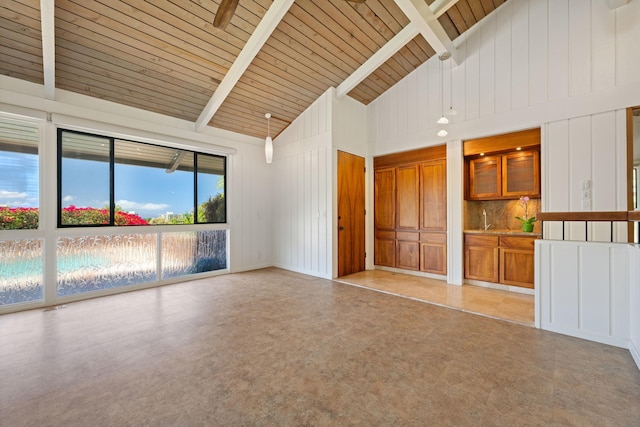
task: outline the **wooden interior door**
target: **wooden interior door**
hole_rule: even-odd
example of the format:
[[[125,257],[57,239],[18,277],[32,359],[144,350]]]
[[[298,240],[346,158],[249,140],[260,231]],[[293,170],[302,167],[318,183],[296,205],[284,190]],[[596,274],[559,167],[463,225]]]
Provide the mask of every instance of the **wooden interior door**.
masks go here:
[[[340,151],[338,151],[337,173],[338,177],[338,277],[365,270],[365,158]]]

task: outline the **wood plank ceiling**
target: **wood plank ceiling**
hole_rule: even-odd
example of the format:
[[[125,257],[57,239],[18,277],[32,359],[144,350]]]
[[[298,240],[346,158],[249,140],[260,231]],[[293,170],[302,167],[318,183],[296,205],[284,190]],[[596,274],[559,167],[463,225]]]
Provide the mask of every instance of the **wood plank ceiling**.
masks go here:
[[[54,0],[11,0],[0,5],[0,74],[45,85],[47,48],[43,48],[43,33],[46,41],[46,10],[41,16],[41,5],[53,4],[55,46],[54,61],[55,89],[62,89],[194,122],[196,129],[199,120],[211,126],[261,138],[266,136],[266,112],[272,113],[271,133],[274,138],[324,92],[330,87],[338,87],[361,68],[369,58],[382,49],[412,23],[403,11],[407,4],[420,4],[423,0],[370,0],[360,3],[343,0],[297,0],[291,4],[255,56],[241,72],[226,96],[219,97],[219,106],[211,111],[207,107],[243,50],[250,48],[247,43],[271,7],[283,0],[241,0],[229,25],[223,31],[211,25],[221,0]],[[433,48],[416,26],[415,34],[391,52],[388,57],[349,88],[348,95],[365,104],[369,103],[442,49]],[[426,0],[449,43],[507,0]]]

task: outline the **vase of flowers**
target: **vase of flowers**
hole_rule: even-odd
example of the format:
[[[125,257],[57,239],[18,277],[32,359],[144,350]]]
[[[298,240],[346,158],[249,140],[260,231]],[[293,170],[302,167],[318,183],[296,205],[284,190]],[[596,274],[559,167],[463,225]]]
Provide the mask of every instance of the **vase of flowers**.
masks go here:
[[[532,232],[534,227],[534,223],[537,219],[534,217],[529,218],[528,208],[529,198],[528,196],[524,196],[520,198],[520,204],[524,210],[524,217],[516,216],[515,218],[521,221],[522,229],[523,232]]]

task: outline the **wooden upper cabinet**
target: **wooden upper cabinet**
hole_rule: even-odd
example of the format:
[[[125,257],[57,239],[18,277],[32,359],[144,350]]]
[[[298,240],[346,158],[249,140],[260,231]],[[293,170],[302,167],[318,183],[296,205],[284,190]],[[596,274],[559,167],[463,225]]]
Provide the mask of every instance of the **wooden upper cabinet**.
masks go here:
[[[502,156],[502,170],[503,178],[502,195],[505,197],[519,197],[521,196],[540,197],[540,182],[539,153],[536,151],[517,151],[519,152],[509,153]]]
[[[419,165],[412,165],[410,166],[396,168],[396,225],[398,229],[402,229],[419,230]]]
[[[375,226],[378,229],[386,229],[391,230],[395,229],[396,223],[396,181],[395,168],[387,168],[375,170],[374,200]]]
[[[480,200],[485,199],[500,198],[502,190],[502,174],[501,176],[502,162],[500,156],[488,156],[475,159],[469,161],[469,192],[468,190],[469,199],[475,199]]]
[[[538,150],[516,151],[499,155],[487,156],[468,160],[468,199],[473,200],[514,199],[523,196],[540,198],[540,159]]]
[[[446,208],[446,160],[436,160],[421,164],[420,184],[421,192],[421,203],[422,203],[420,228],[425,231],[446,231],[447,227]]]

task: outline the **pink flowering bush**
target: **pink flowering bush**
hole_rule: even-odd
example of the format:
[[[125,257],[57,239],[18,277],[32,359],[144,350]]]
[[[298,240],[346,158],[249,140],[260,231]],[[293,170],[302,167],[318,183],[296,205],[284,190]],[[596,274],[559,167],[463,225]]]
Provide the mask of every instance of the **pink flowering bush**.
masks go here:
[[[38,208],[18,208],[0,207],[0,229],[38,229]]]
[[[18,208],[0,207],[0,229],[38,229],[38,208]],[[74,206],[70,206],[62,209],[62,225],[92,225],[109,224],[109,209],[85,208],[78,208]],[[121,226],[132,225],[148,225],[147,221],[139,216],[121,211],[116,211],[114,221],[115,225]]]

